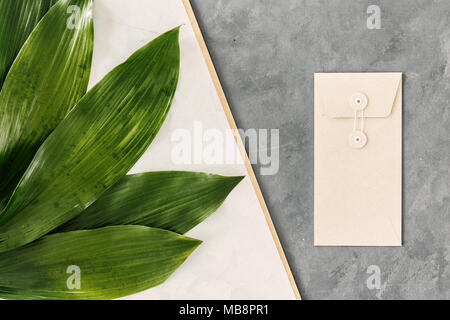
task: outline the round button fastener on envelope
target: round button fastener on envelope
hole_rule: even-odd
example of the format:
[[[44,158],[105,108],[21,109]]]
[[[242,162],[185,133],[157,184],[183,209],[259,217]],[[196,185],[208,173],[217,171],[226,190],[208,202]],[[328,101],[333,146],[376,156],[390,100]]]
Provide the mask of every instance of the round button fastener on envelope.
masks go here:
[[[362,93],[355,93],[351,95],[350,100],[350,106],[356,111],[361,111],[365,109],[367,107],[368,103],[368,99],[366,95]]]
[[[360,149],[364,147],[367,143],[367,136],[361,131],[353,131],[349,136],[349,144],[352,148],[356,149]]]

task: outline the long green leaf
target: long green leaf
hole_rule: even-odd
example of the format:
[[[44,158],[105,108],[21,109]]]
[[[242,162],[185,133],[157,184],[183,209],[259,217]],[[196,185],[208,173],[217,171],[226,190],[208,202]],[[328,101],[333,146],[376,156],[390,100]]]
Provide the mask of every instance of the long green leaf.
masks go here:
[[[139,226],[117,226],[87,231],[78,231],[49,235],[27,246],[8,252],[0,254],[0,297],[8,299],[113,299],[142,291],[162,283],[181,265],[201,241],[186,237],[164,230]]]
[[[0,88],[1,88],[5,78],[14,60],[31,32],[48,10],[53,1],[51,0],[0,0]]]
[[[25,173],[6,207],[0,215],[0,252],[13,249],[39,238],[82,212],[127,173],[146,150],[159,130],[169,110],[177,86],[179,70],[179,47],[178,40],[179,28],[175,28],[152,41],[134,54],[124,63],[112,71],[85,95],[42,145]]]
[[[93,43],[93,26],[91,12],[92,0],[61,0],[51,8],[31,34],[13,64],[4,83],[0,96],[0,208],[3,208],[39,147],[51,132],[66,115],[76,102],[85,94],[88,84],[92,57]],[[70,6],[77,6],[79,11],[73,10],[72,15],[67,13]]]
[[[201,222],[218,209],[233,188],[241,181],[243,177],[227,177],[203,173],[171,171],[167,172],[151,172],[126,176],[115,186],[106,192],[92,205],[82,213],[66,224],[57,232],[98,228],[113,225],[142,225],[164,229],[183,234]]]

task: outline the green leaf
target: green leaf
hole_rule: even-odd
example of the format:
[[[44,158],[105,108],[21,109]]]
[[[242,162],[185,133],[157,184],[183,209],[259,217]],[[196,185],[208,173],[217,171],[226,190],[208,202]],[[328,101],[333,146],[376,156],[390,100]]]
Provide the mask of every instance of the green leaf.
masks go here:
[[[78,231],[49,235],[27,246],[8,252],[0,254],[0,297],[8,299],[114,299],[142,291],[162,283],[176,270],[202,241],[182,236],[165,230],[138,226],[115,226],[86,231]]]
[[[168,112],[177,86],[179,70],[179,47],[178,40],[179,28],[175,28],[152,41],[134,54],[124,63],[114,69],[85,95],[42,145],[19,183],[6,207],[0,215],[0,252],[13,249],[39,238],[82,212],[127,173],[146,150],[159,130]]]
[[[66,115],[76,102],[85,94],[88,84],[92,57],[93,43],[93,24],[91,14],[92,0],[61,0],[51,8],[31,34],[13,64],[0,94],[0,210],[5,206],[18,182],[33,158],[38,148],[51,132]],[[69,6],[77,6],[80,10],[78,15],[73,16],[68,13]]]
[[[105,193],[92,205],[82,213],[66,224],[57,231],[67,231],[99,228],[114,225],[142,225],[164,229],[183,234],[190,230],[217,210],[234,187],[241,181],[244,177],[226,177],[217,175],[201,173],[168,171],[169,172],[151,172],[126,176],[116,185]]]
[[[14,60],[31,32],[48,10],[53,1],[51,0],[0,0],[0,88],[1,88],[5,78]]]

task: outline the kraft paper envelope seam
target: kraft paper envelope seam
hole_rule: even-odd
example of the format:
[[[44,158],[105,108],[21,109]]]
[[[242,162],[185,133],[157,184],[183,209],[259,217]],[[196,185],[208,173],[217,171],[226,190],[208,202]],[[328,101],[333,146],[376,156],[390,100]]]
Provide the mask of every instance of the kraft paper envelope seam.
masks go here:
[[[316,246],[401,246],[402,240],[402,73],[316,73],[314,79],[315,146],[314,193],[314,241]]]

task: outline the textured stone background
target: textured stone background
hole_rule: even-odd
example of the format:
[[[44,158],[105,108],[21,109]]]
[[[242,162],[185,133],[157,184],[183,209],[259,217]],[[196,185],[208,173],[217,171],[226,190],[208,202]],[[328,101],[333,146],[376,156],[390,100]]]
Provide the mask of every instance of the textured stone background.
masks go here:
[[[274,221],[302,295],[306,299],[450,299],[450,215],[449,211],[450,125],[450,1],[411,0],[391,1],[336,0],[332,1],[268,0],[191,0],[239,128],[280,128],[280,170],[277,175],[258,177]],[[314,248],[313,243],[313,72],[366,72],[371,71],[404,71],[403,97],[404,101],[404,211],[404,246],[400,248]],[[366,26],[368,5],[378,5],[381,9],[381,30],[369,30]],[[367,269],[371,265],[380,266],[382,286],[380,290],[369,290],[366,285]]]

